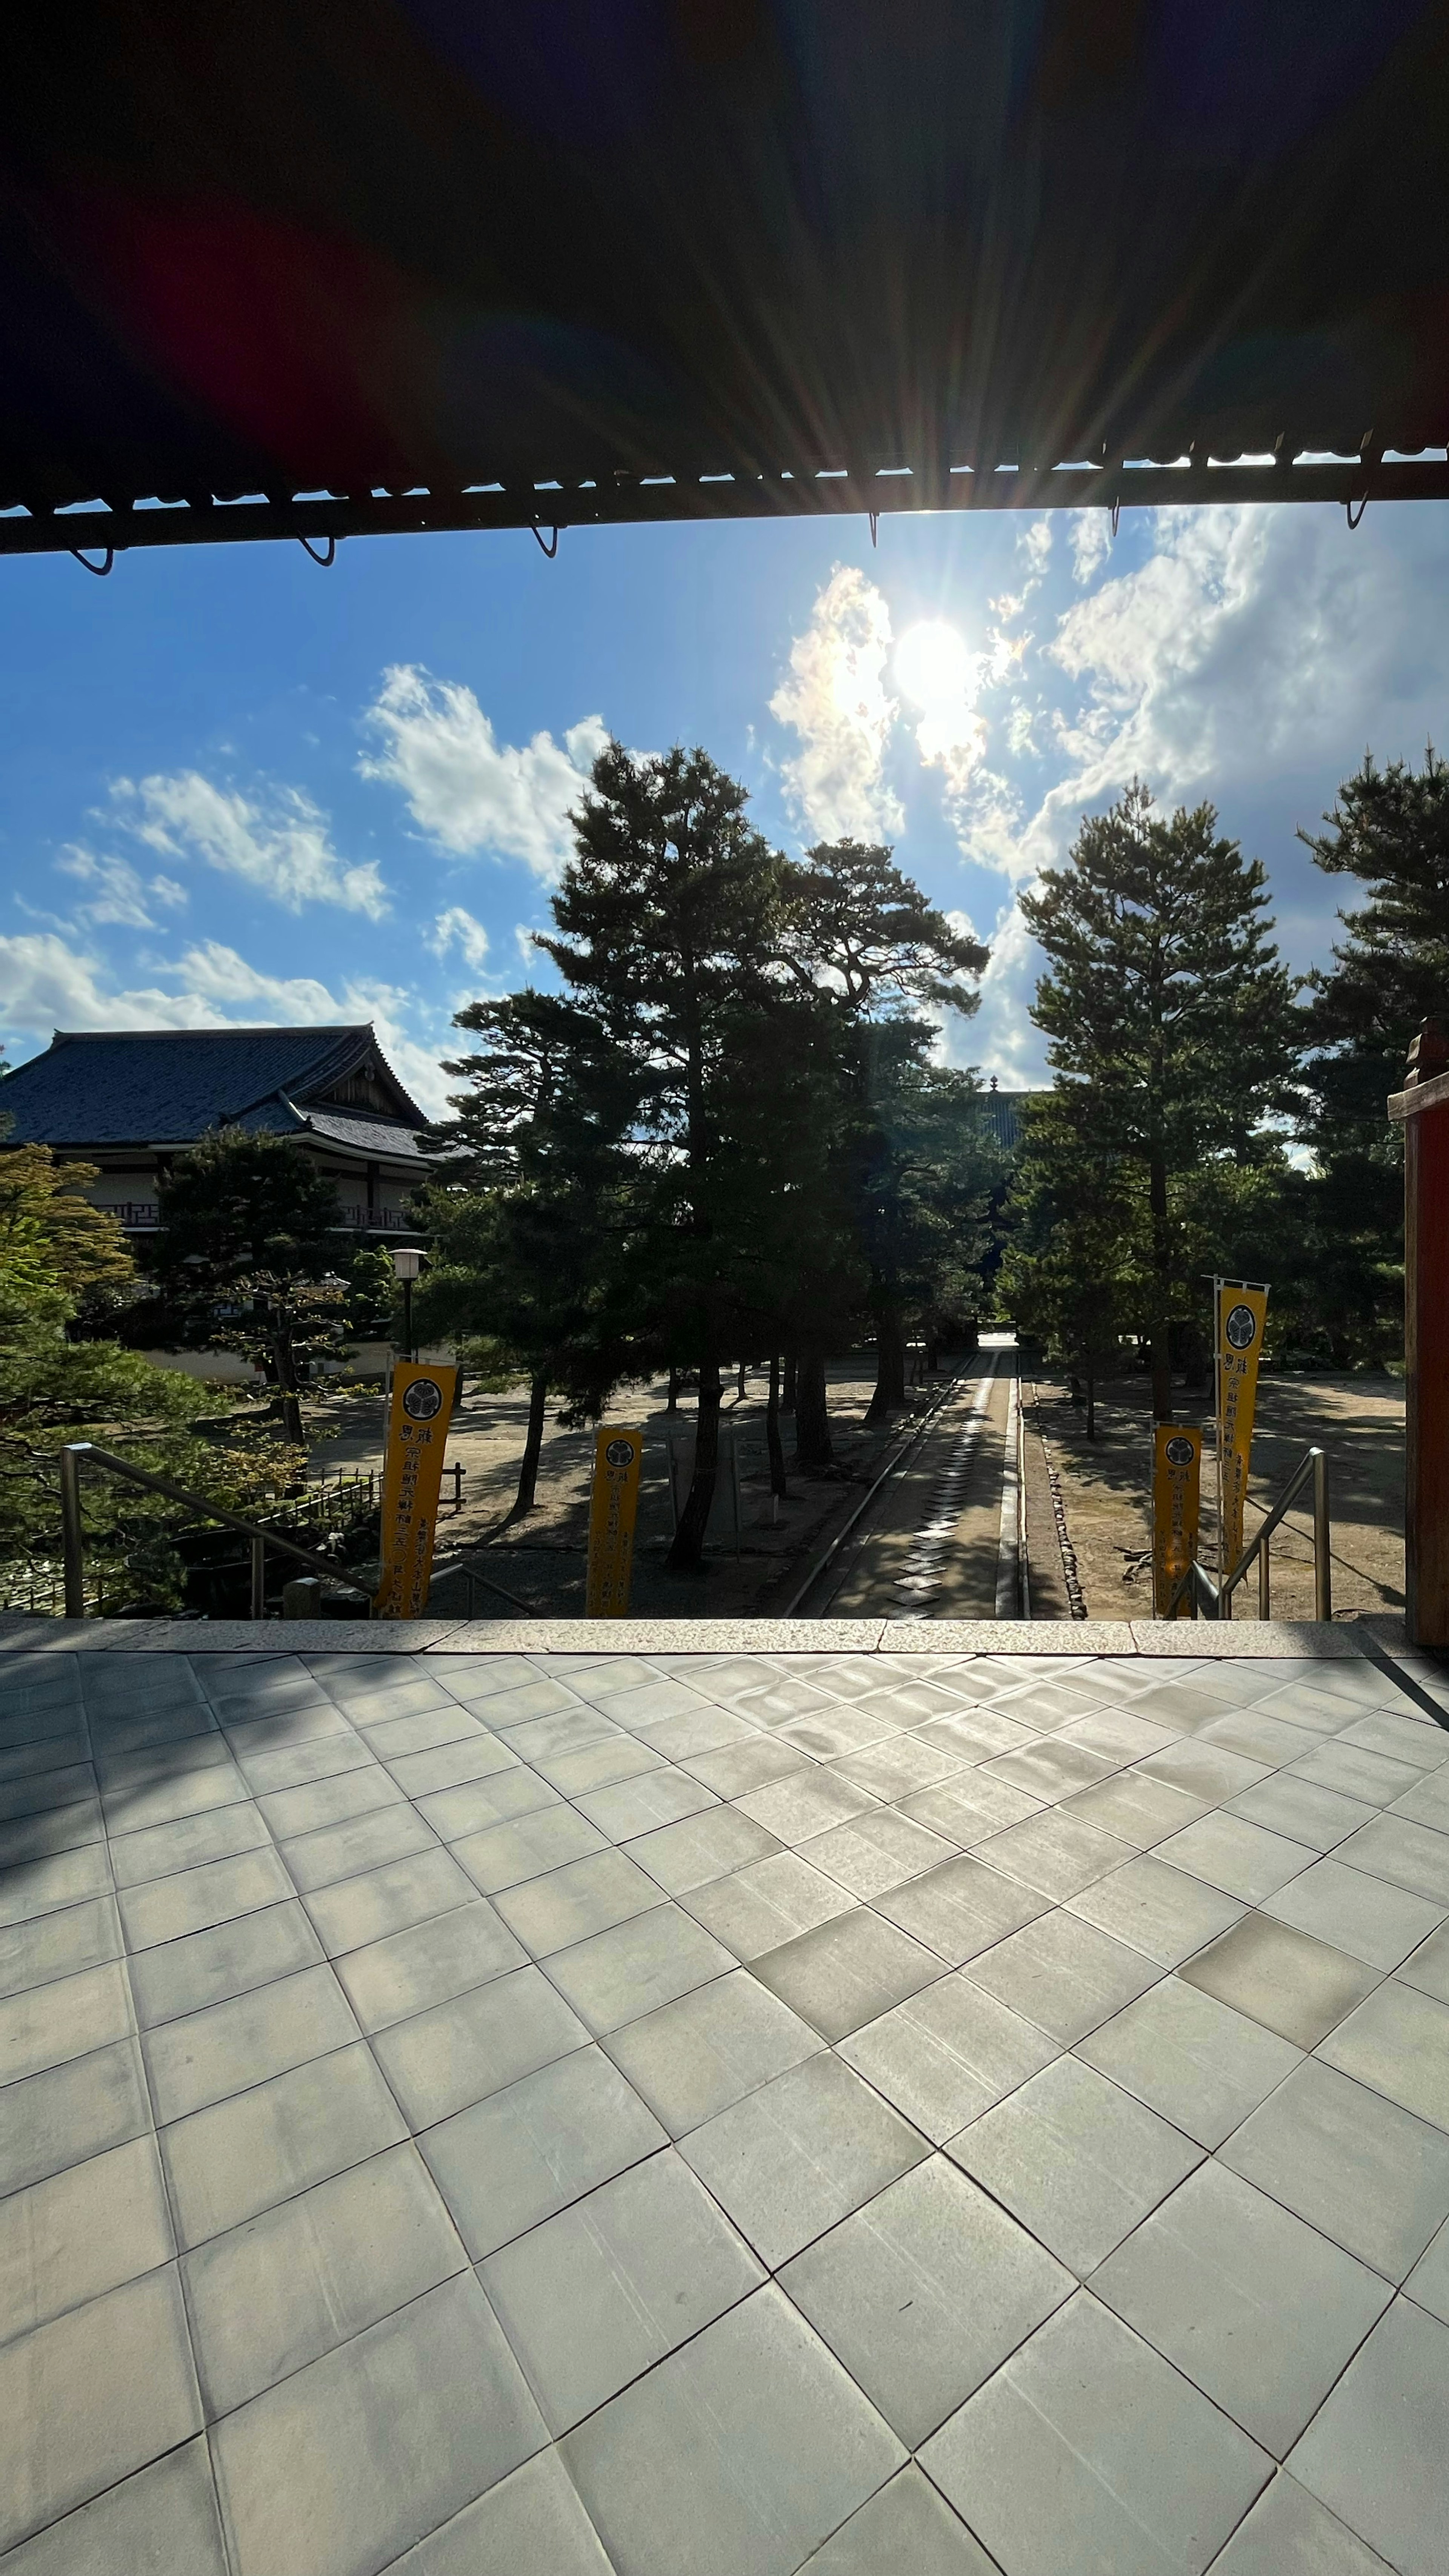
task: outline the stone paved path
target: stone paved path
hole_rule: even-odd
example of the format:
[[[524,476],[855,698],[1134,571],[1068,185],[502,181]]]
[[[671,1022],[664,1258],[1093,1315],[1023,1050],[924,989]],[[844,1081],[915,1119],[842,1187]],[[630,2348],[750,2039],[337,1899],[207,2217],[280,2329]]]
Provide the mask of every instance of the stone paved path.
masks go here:
[[[0,2559],[7,2576],[796,2576],[1164,2576],[1440,2573],[1449,2515],[1449,1742],[1446,1686],[1401,1660],[866,1653],[30,1652],[0,1648]]]

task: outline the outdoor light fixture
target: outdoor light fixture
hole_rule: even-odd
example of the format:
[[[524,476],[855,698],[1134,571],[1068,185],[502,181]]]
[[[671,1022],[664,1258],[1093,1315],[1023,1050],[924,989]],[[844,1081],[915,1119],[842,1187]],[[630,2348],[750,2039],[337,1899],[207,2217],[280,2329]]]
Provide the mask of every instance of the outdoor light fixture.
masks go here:
[[[410,1361],[414,1358],[412,1327],[412,1288],[422,1269],[424,1256],[418,1247],[393,1247],[390,1256],[395,1276],[402,1285],[404,1309],[404,1358]]]

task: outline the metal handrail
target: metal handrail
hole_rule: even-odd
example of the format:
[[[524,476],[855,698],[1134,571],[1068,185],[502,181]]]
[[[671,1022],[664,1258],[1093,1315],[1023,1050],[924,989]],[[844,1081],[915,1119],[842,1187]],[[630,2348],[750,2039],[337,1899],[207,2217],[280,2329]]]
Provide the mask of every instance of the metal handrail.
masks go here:
[[[265,1616],[265,1554],[269,1546],[294,1558],[329,1583],[359,1594],[367,1606],[362,1615],[371,1616],[371,1600],[361,1585],[350,1583],[336,1563],[166,1478],[140,1468],[91,1442],[65,1443],[58,1452],[63,1540],[65,1618],[83,1619],[87,1616],[84,1593],[84,1543],[80,1479],[82,1466],[95,1467],[189,1507],[244,1534],[251,1542],[251,1618],[258,1621]]]
[[[1270,1544],[1272,1535],[1307,1479],[1313,1477],[1314,1619],[1327,1623],[1332,1618],[1331,1549],[1328,1456],[1320,1446],[1309,1447],[1277,1500],[1220,1585],[1215,1585],[1193,1558],[1171,1594],[1166,1616],[1172,1619],[1183,1596],[1191,1590],[1191,1616],[1197,1617],[1200,1597],[1207,1606],[1207,1615],[1222,1620],[1232,1619],[1232,1596],[1256,1559],[1259,1569],[1259,1616],[1265,1619],[1270,1615]]]

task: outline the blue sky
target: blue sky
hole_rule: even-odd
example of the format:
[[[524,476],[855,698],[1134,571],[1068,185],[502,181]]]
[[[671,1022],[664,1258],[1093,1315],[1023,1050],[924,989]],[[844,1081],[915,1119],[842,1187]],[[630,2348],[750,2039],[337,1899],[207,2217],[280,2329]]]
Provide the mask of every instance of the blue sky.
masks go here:
[[[874,552],[863,521],[565,532],[550,564],[528,534],[351,541],[325,573],[292,544],[124,555],[103,583],[66,558],[0,561],[0,1027],[12,1062],[47,1044],[51,1028],[373,1018],[400,1072],[433,1108],[453,1009],[524,980],[520,934],[545,920],[549,882],[567,845],[566,812],[603,729],[644,750],[697,740],[749,785],[760,827],[790,849],[846,830],[895,841],[902,864],[993,945],[979,1017],[946,1033],[946,1051],[1014,1083],[1040,1078],[1042,1053],[1027,1015],[1035,969],[1015,893],[1135,771],[1168,803],[1213,798],[1226,828],[1268,864],[1285,952],[1296,967],[1326,959],[1343,885],[1321,878],[1296,840],[1370,744],[1384,758],[1449,742],[1449,506],[1372,507],[1356,534],[1336,509],[1128,512],[1114,543],[1102,514],[886,519]]]

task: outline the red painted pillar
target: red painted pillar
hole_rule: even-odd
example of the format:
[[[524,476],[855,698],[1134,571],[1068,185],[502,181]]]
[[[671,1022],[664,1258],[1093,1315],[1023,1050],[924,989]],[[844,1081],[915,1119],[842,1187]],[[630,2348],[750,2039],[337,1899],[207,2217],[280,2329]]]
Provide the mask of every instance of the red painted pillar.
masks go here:
[[[1405,1090],[1389,1100],[1389,1116],[1405,1126],[1406,1620],[1409,1643],[1438,1648],[1449,1646],[1449,1035],[1433,1020],[1426,1022],[1411,1048]]]

